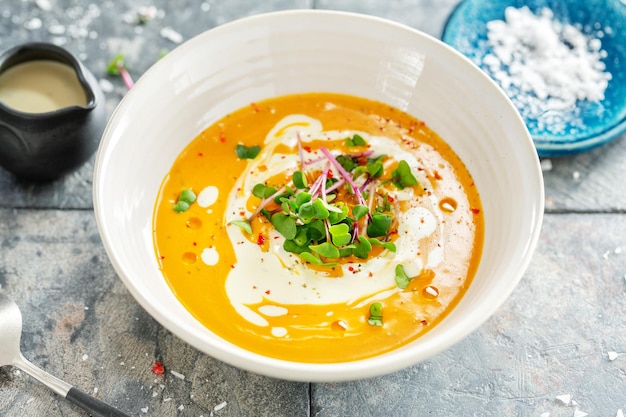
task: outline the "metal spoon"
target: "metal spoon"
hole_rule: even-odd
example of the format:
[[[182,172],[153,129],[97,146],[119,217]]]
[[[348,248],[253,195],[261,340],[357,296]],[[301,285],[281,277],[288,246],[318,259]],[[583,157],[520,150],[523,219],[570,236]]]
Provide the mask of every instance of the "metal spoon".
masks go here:
[[[12,365],[24,371],[48,387],[57,394],[86,411],[93,417],[130,417],[111,406],[81,391],[67,383],[41,370],[25,359],[20,350],[20,343],[22,328],[22,317],[18,306],[4,294],[0,291],[0,366]]]

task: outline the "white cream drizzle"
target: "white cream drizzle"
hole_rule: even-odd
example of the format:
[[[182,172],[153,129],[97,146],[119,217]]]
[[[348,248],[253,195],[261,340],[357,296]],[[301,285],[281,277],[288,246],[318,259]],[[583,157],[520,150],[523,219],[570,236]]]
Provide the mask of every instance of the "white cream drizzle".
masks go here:
[[[412,275],[416,275],[425,267],[431,267],[441,263],[443,256],[443,247],[441,213],[434,213],[423,207],[416,206],[409,209],[399,218],[399,237],[395,242],[397,249],[396,253],[385,251],[379,256],[357,265],[343,265],[344,277],[330,279],[322,272],[315,271],[302,264],[299,257],[282,249],[284,238],[274,230],[269,233],[270,251],[263,253],[260,246],[243,237],[240,227],[228,224],[227,231],[238,261],[227,278],[226,285],[227,294],[236,311],[250,322],[260,326],[269,326],[266,316],[272,316],[276,305],[305,304],[324,305],[337,303],[354,304],[364,300],[382,299],[397,291],[394,278],[396,265],[401,262]],[[430,181],[423,172],[417,169],[419,165],[414,154],[403,149],[396,140],[382,136],[373,136],[364,132],[346,131],[324,131],[320,121],[304,115],[290,115],[281,120],[267,135],[262,151],[258,157],[251,161],[229,195],[225,223],[241,218],[240,212],[251,214],[245,207],[254,185],[265,181],[276,172],[299,170],[298,134],[303,143],[319,140],[338,141],[357,133],[366,139],[376,151],[407,162],[420,183],[430,187]],[[439,248],[427,254],[418,255],[419,241],[432,235],[439,229]],[[395,192],[394,197],[408,202],[415,197],[410,189]],[[280,154],[273,152],[278,145],[285,145],[294,151],[288,154]],[[272,328],[272,334],[282,337],[287,334],[286,329]],[[321,158],[322,154],[306,153],[306,159],[312,161]],[[438,207],[434,192],[431,197],[433,207]],[[249,306],[261,304],[256,310]],[[268,169],[257,169],[264,164]]]

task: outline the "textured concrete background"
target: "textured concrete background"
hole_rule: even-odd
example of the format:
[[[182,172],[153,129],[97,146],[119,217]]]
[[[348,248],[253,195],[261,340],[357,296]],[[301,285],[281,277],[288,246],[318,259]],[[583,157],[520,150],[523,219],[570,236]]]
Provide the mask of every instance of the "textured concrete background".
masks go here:
[[[551,169],[545,171],[546,215],[540,241],[531,266],[512,296],[492,318],[464,341],[434,358],[406,370],[370,380],[330,384],[302,384],[265,378],[233,368],[194,350],[156,323],[132,298],[114,272],[98,236],[92,209],[91,185],[93,161],[54,183],[39,184],[22,181],[0,169],[0,286],[19,303],[24,317],[23,354],[37,365],[135,416],[445,416],[586,416],[619,417],[626,408],[626,210],[626,141],[624,137],[608,145],[578,156],[551,159]],[[296,8],[320,8],[353,11],[386,17],[440,37],[442,26],[457,0],[358,0],[178,1],[0,0],[0,50],[25,41],[44,40],[59,43],[77,55],[108,88],[106,105],[110,113],[126,91],[120,80],[105,75],[106,64],[116,53],[124,53],[132,75],[138,77],[155,62],[161,49],[173,49],[179,41],[236,18],[268,11]],[[82,416],[86,415],[13,367],[0,368],[0,415],[8,417],[37,416]],[[138,7],[151,5],[160,10],[157,17],[141,27],[133,22]],[[157,376],[150,370],[155,359],[164,363],[167,373]]]

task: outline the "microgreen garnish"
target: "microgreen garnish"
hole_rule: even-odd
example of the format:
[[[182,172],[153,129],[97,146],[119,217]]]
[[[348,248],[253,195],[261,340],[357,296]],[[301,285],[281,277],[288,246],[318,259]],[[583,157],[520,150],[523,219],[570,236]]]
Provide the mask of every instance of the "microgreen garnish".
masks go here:
[[[382,315],[383,307],[380,302],[375,302],[370,305],[368,323],[373,326],[382,326],[383,324]]]
[[[400,206],[389,195],[391,183],[403,188],[418,185],[406,161],[401,160],[392,173],[385,173],[386,155],[375,155],[372,149],[336,155],[322,145],[316,149],[318,156],[305,161],[302,144],[298,135],[298,148],[300,155],[300,167],[286,176],[286,183],[260,183],[253,186],[252,195],[260,200],[250,217],[230,222],[252,235],[251,221],[257,216],[263,215],[284,239],[283,247],[285,251],[299,255],[302,261],[321,266],[335,266],[341,258],[354,257],[367,260],[374,248],[395,252],[394,235]],[[255,158],[261,150],[258,146],[249,147],[237,145],[237,155],[241,158]],[[362,136],[356,134],[346,139],[346,147],[361,147],[369,145]]]
[[[368,144],[367,143],[363,137],[357,134],[355,134],[351,137],[346,139],[346,146],[350,147],[361,146],[365,146]]]
[[[122,54],[117,54],[107,65],[106,72],[110,75],[116,76],[120,76],[128,89],[130,89],[135,85],[125,65],[125,56]]]
[[[185,189],[180,192],[176,202],[172,207],[175,212],[180,213],[187,211],[191,205],[195,202],[197,198],[195,193],[190,189]]]
[[[395,282],[399,289],[404,289],[408,286],[411,279],[406,273],[403,266],[400,264],[398,264],[395,269]]]
[[[409,186],[414,186],[418,185],[418,181],[413,175],[407,162],[403,160],[401,160],[398,165],[398,166],[392,173],[392,180],[395,186],[401,190]]]
[[[259,154],[261,150],[261,146],[252,146],[248,147],[244,145],[240,144],[236,145],[236,153],[239,159],[254,159]]]

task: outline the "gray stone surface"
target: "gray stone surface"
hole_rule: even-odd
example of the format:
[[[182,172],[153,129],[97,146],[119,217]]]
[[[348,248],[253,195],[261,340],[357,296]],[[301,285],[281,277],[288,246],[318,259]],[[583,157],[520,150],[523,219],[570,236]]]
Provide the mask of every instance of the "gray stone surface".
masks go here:
[[[221,363],[189,347],[155,322],[132,298],[114,272],[96,231],[91,194],[93,159],[78,170],[52,183],[28,183],[0,170],[0,285],[20,306],[24,317],[23,354],[36,364],[134,416],[427,416],[613,416],[626,409],[626,190],[626,137],[582,155],[551,159],[551,169],[545,171],[546,215],[538,249],[521,283],[503,307],[471,336],[438,356],[405,370],[370,380],[330,384],[294,383],[258,376]],[[166,27],[185,40],[212,27],[248,15],[274,10],[311,7],[358,12],[388,18],[437,36],[457,0],[362,0],[182,1],[152,0],[139,4],[130,0],[95,2],[84,0],[0,0],[0,50],[31,39],[57,42],[76,54],[96,77],[111,85],[106,104],[111,113],[126,91],[120,80],[105,75],[106,62],[117,53],[124,52],[132,75],[138,78],[158,57],[159,51],[176,47],[176,35],[167,35]],[[8,417],[35,416],[82,416],[86,415],[12,367],[0,368],[0,415]],[[155,5],[160,12],[156,19],[140,26],[134,20],[137,7]],[[150,370],[154,361],[162,361],[168,372],[157,376]],[[225,401],[227,406],[216,412],[213,408]]]

